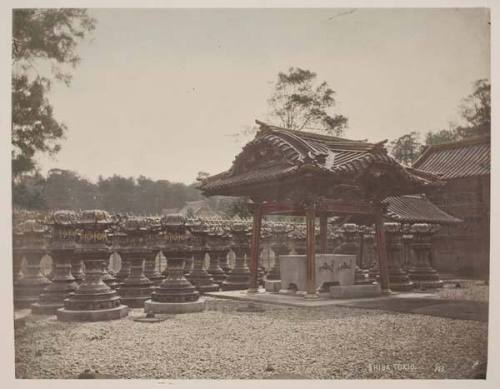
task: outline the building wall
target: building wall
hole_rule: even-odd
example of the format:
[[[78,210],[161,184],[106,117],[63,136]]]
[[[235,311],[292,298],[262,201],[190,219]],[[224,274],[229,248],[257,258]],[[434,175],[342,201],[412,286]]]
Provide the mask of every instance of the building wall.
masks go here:
[[[476,278],[489,278],[489,272],[490,198],[490,176],[476,176],[449,180],[445,186],[428,194],[430,200],[448,213],[465,221],[455,226],[444,226],[436,235],[433,242],[433,264],[441,273],[453,273]]]

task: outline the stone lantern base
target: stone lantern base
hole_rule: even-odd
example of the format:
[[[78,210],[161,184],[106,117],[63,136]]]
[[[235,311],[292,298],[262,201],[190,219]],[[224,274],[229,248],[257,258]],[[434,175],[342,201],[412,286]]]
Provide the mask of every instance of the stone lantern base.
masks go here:
[[[443,287],[443,282],[440,277],[437,271],[431,267],[413,267],[408,270],[409,277],[411,281],[415,284],[417,288],[422,289],[432,289],[439,288]]]
[[[160,302],[149,300],[144,301],[144,311],[147,313],[152,312],[156,314],[176,314],[189,313],[202,312],[205,308],[205,301],[203,298],[199,298],[199,299],[195,301],[179,302]]]
[[[57,316],[58,320],[69,322],[70,321],[84,322],[103,321],[113,320],[120,319],[127,316],[129,308],[124,305],[120,305],[116,307],[108,309],[100,310],[68,310],[64,308],[57,309]]]
[[[118,319],[127,316],[129,308],[125,305],[121,304],[120,298],[115,290],[110,290],[94,293],[84,294],[77,291],[70,293],[69,298],[64,300],[64,308],[58,309],[56,313],[58,320],[65,321],[102,321]]]

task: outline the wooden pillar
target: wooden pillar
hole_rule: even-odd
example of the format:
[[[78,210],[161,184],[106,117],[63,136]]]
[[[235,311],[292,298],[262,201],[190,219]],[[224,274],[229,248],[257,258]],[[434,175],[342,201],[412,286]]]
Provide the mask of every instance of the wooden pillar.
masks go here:
[[[316,276],[315,253],[316,249],[315,238],[315,209],[314,205],[309,205],[306,209],[306,239],[307,271],[306,273],[307,279],[306,283],[307,289],[305,297],[307,299],[311,299],[318,298],[316,290]]]
[[[376,237],[377,247],[377,251],[379,267],[380,274],[380,278],[382,293],[387,294],[391,293],[389,281],[387,252],[386,247],[384,225],[382,208],[381,204],[376,204],[375,217]]]
[[[262,219],[262,203],[255,203],[253,209],[253,224],[251,245],[250,262],[250,279],[249,288],[247,293],[257,293],[258,289],[258,266],[260,250],[260,239]]]
[[[328,215],[325,213],[321,213],[319,218],[320,222],[320,253],[325,254],[326,254],[328,249],[327,246],[328,243],[327,238],[327,221]]]

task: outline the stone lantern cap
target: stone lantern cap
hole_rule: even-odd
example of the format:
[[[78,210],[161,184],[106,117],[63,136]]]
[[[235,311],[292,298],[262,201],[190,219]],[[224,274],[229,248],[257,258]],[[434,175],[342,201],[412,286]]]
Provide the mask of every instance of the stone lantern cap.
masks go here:
[[[358,225],[353,223],[347,223],[343,224],[340,230],[341,232],[348,233],[357,233],[359,228],[358,229]]]
[[[387,222],[385,223],[384,224],[384,230],[387,232],[392,233],[396,233],[401,231],[401,224],[396,222]]]
[[[111,216],[107,211],[101,210],[85,210],[80,212],[77,222],[78,225],[86,229],[97,229],[99,230],[108,228],[114,224],[115,222]]]
[[[50,236],[48,227],[38,220],[33,219],[29,219],[19,223],[16,227],[16,249],[37,250],[45,250],[46,241]]]
[[[70,210],[57,210],[48,215],[45,221],[45,224],[54,226],[55,227],[75,227],[77,220],[77,212]]]
[[[428,223],[414,223],[410,228],[410,232],[414,234],[431,234],[435,232],[439,229],[439,226]]]

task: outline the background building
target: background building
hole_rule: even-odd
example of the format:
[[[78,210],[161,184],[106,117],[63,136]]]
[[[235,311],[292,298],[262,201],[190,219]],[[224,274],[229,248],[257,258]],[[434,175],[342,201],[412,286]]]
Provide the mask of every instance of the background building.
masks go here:
[[[440,272],[451,272],[476,277],[487,278],[489,274],[490,199],[490,153],[491,149],[489,137],[482,137],[455,142],[429,146],[415,162],[412,167],[421,170],[439,175],[446,183],[443,187],[431,190],[428,195],[432,202],[448,213],[463,220],[459,225],[444,226],[436,236],[434,244],[433,260],[436,267]]]

